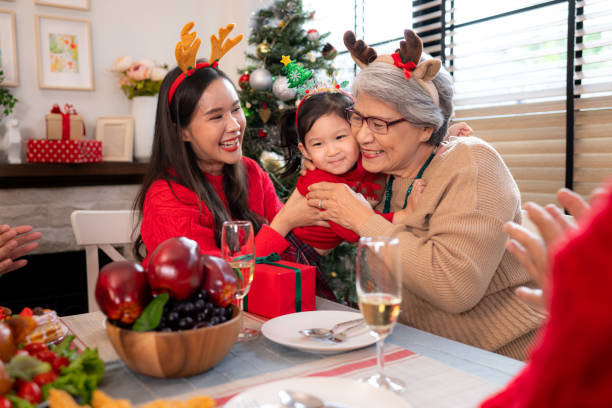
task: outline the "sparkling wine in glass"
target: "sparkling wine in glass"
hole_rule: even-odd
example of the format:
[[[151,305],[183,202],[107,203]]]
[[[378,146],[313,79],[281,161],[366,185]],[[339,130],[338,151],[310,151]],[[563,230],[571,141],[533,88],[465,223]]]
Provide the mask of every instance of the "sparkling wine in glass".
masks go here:
[[[377,373],[361,380],[375,387],[386,388],[398,393],[405,391],[405,384],[401,380],[384,375],[384,340],[392,331],[400,312],[401,298],[401,275],[402,271],[400,257],[399,242],[398,238],[382,237],[362,237],[359,242],[357,253],[356,272],[356,287],[359,300],[359,306],[372,335],[377,338]]]
[[[253,278],[255,262],[255,251],[253,225],[248,221],[227,221],[223,223],[221,244],[222,256],[229,264],[233,269],[236,276],[238,289],[236,295],[240,308],[243,308],[243,299],[249,292]],[[255,338],[259,335],[259,331],[243,326],[239,335],[237,341],[242,342],[251,340]]]

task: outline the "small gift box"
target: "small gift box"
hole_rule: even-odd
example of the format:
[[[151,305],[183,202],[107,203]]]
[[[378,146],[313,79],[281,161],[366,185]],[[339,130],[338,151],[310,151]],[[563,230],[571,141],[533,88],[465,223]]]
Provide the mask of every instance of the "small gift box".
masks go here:
[[[267,257],[257,257],[252,285],[248,294],[244,299],[244,310],[264,317],[273,318],[281,315],[304,311],[315,311],[315,286],[316,270],[314,266],[281,261],[279,256],[274,253]]]
[[[102,142],[91,140],[63,140],[31,139],[27,141],[27,158],[29,163],[85,163],[102,162]]]
[[[50,114],[46,114],[47,139],[54,140],[66,139],[77,140],[82,140],[85,134],[85,130],[82,117],[78,114],[72,105],[66,104],[64,108],[64,113],[56,103],[51,110]]]

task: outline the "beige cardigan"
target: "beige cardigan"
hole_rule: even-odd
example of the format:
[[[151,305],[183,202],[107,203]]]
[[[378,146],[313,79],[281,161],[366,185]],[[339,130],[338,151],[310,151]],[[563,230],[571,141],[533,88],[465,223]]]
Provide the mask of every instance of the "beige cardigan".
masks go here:
[[[502,230],[504,223],[510,220],[521,223],[520,196],[517,185],[500,156],[490,145],[476,137],[450,137],[425,171],[423,177],[427,184],[413,212],[402,225],[395,225],[376,214],[357,229],[360,236],[397,236],[400,240],[403,269],[403,297],[400,321],[419,329],[492,351],[496,351],[523,360],[543,316],[521,302],[513,293],[514,288],[531,281],[528,274],[505,248],[507,236]],[[390,211],[401,209],[411,180],[395,177]],[[382,211],[384,203],[380,203],[376,208]]]

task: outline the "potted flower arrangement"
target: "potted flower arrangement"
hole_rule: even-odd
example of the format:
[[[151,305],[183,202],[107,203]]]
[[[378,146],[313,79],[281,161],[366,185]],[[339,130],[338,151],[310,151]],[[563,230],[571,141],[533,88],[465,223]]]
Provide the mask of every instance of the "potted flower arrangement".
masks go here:
[[[133,99],[136,96],[154,96],[158,94],[161,83],[168,71],[166,65],[156,65],[151,61],[145,59],[133,62],[131,57],[127,56],[122,56],[116,60],[112,70],[120,75],[119,84],[122,90],[129,99]]]
[[[120,75],[119,84],[123,92],[132,102],[132,115],[134,119],[134,154],[137,161],[147,161],[150,156],[153,137],[157,96],[162,82],[167,72],[167,65],[156,65],[152,61],[144,59],[134,62],[130,56],[122,56],[116,60],[111,70]]]

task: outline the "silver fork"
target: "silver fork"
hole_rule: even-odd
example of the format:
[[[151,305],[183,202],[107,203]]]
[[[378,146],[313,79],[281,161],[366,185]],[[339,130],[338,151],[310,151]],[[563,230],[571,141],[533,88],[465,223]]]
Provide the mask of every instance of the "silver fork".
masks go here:
[[[333,342],[336,343],[340,343],[345,341],[348,336],[348,333],[354,329],[355,329],[363,325],[365,325],[365,320],[361,319],[358,322],[349,327],[348,327],[340,332],[336,333],[333,333],[328,339]]]

